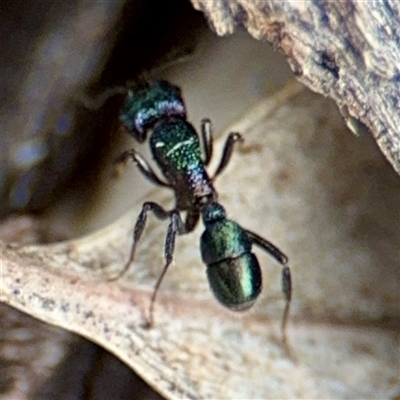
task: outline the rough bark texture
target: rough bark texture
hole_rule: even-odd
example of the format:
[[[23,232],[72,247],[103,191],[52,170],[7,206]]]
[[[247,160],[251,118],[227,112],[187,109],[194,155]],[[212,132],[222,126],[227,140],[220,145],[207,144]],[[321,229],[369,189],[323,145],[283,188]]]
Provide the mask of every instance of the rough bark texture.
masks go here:
[[[192,0],[194,7],[204,12],[212,28],[220,35],[229,35],[240,25],[244,25],[250,34],[260,40],[265,40],[284,53],[292,69],[299,80],[313,90],[335,100],[350,129],[357,133],[362,131],[362,122],[369,128],[382,151],[398,173],[400,173],[400,115],[399,110],[400,86],[400,4],[397,0],[377,1],[357,1],[335,2],[327,0],[292,1],[270,0],[234,0],[228,1]]]

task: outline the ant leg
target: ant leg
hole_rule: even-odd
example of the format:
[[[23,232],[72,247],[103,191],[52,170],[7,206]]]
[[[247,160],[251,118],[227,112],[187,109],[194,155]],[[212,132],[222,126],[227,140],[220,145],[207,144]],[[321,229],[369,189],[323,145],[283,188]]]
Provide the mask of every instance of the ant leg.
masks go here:
[[[123,268],[116,276],[108,280],[113,281],[117,280],[123,276],[128,270],[135,257],[136,246],[139,241],[146,224],[147,216],[147,212],[152,211],[156,217],[162,220],[166,219],[170,217],[170,213],[157,204],[152,202],[145,202],[142,207],[142,209],[136,221],[133,234],[133,242],[129,258]]]
[[[206,118],[201,120],[201,131],[203,147],[204,157],[204,163],[207,167],[212,157],[213,151],[213,140],[212,125],[210,120]]]
[[[106,90],[102,93],[93,98],[92,98],[85,94],[82,95],[77,98],[77,101],[89,110],[97,110],[101,107],[111,98],[117,95],[125,95],[129,92],[127,88],[123,86],[115,86],[117,87],[110,88]]]
[[[288,320],[290,312],[290,306],[292,294],[292,285],[291,272],[289,266],[285,265],[282,270],[282,290],[284,294],[286,299],[284,313],[283,313],[281,329],[282,335],[282,340],[285,345],[287,342],[286,332]]]
[[[166,187],[170,187],[170,185],[159,178],[154,172],[150,166],[144,158],[134,149],[131,149],[124,152],[114,160],[115,164],[121,163],[125,163],[130,157],[141,173],[149,180],[153,183],[157,185]]]
[[[213,181],[217,176],[221,174],[228,164],[231,158],[234,146],[237,141],[243,141],[242,135],[238,133],[232,133],[234,132],[230,133],[225,143],[220,162],[218,167],[214,174],[213,179],[212,177]]]
[[[246,233],[253,243],[267,252],[273,256],[280,264],[285,265],[288,263],[288,258],[283,252],[270,242],[253,232],[246,230],[245,231]]]
[[[192,211],[188,211],[186,217],[184,226],[185,228],[185,232],[183,233],[188,233],[192,231],[196,226],[198,222],[199,218],[199,212],[196,210],[190,210]]]
[[[246,230],[246,234],[253,243],[271,255],[283,266],[282,271],[282,291],[285,297],[286,302],[284,311],[282,319],[281,332],[282,330],[282,340],[285,345],[287,343],[286,330],[287,325],[290,311],[290,306],[292,294],[292,287],[291,272],[289,266],[287,265],[288,261],[288,257],[283,253],[274,245],[270,242],[256,234],[250,231]]]
[[[169,213],[170,221],[167,232],[165,243],[165,249],[164,254],[165,260],[165,264],[161,273],[156,283],[151,299],[149,310],[149,317],[147,325],[148,328],[152,327],[154,319],[153,317],[154,311],[154,306],[157,294],[163,279],[173,259],[176,235],[177,233],[180,234],[184,233],[185,228],[180,216],[179,212],[176,210],[174,210]]]

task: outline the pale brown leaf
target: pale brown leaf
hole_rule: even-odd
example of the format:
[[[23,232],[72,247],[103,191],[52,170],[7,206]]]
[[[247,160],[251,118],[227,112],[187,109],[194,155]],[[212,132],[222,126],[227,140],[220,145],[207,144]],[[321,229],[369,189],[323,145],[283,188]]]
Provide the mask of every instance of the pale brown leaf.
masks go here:
[[[306,91],[299,84],[292,84],[270,99],[263,101],[229,130],[243,132],[246,141],[236,152],[228,169],[216,184],[223,204],[231,218],[274,242],[290,257],[294,287],[292,314],[289,330],[290,355],[282,345],[279,325],[284,303],[280,291],[280,267],[269,257],[256,251],[263,266],[264,288],[262,296],[250,312],[238,316],[223,309],[211,295],[198,249],[200,227],[192,234],[177,238],[175,263],[168,271],[155,307],[155,327],[149,330],[145,328],[150,296],[163,264],[162,255],[166,224],[150,217],[133,265],[125,278],[115,282],[108,281],[123,265],[129,253],[133,224],[140,210],[140,202],[131,212],[105,229],[80,239],[46,246],[22,246],[2,244],[2,301],[42,320],[75,332],[94,341],[114,353],[167,398],[244,399],[287,398],[386,398],[394,396],[399,385],[399,274],[400,236],[398,213],[400,198],[400,182],[369,137],[356,138],[348,133],[333,103]],[[145,198],[165,204],[170,200],[170,192],[158,189]],[[219,141],[214,152],[218,155],[222,145]]]

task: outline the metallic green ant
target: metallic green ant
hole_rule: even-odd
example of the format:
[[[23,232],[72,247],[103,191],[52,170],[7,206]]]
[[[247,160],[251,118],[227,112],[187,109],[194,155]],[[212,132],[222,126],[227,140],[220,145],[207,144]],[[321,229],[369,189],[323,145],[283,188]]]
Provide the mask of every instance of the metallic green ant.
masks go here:
[[[282,266],[282,288],[286,302],[282,323],[283,340],[288,319],[292,291],[290,270],[287,264],[288,258],[274,245],[256,234],[241,227],[235,222],[227,218],[224,208],[217,202],[218,196],[213,184],[214,179],[228,166],[235,143],[243,139],[239,133],[230,133],[225,143],[220,163],[211,179],[205,168],[211,160],[213,151],[213,139],[210,120],[204,118],[201,123],[202,151],[196,129],[186,120],[186,108],[179,88],[165,81],[154,81],[145,83],[129,91],[120,115],[120,119],[127,130],[138,142],[144,142],[151,131],[150,146],[152,156],[166,179],[159,178],[144,158],[133,149],[124,152],[118,157],[117,162],[125,162],[130,158],[146,178],[155,184],[169,188],[175,192],[175,209],[167,210],[155,202],[145,202],[135,224],[133,235],[133,243],[128,261],[120,273],[111,280],[119,279],[129,268],[134,259],[136,248],[145,227],[148,211],[152,211],[159,220],[169,220],[165,244],[165,264],[152,294],[149,312],[148,327],[152,326],[155,299],[161,283],[173,259],[176,236],[191,232],[195,227],[201,215],[205,228],[200,243],[202,260],[207,266],[207,276],[213,294],[222,305],[234,311],[243,311],[249,309],[254,303],[262,290],[262,276],[260,266],[256,257],[251,251],[253,243],[274,257]],[[181,217],[181,212],[186,212],[185,222]]]

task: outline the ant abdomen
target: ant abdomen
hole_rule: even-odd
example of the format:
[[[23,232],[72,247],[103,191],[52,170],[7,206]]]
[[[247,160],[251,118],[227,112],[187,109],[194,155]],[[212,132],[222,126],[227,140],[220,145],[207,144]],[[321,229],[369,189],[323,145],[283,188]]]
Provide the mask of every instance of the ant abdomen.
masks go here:
[[[224,306],[234,311],[244,311],[252,307],[262,290],[262,279],[261,270],[256,256],[252,253],[245,253],[240,256],[235,258],[226,259],[213,264],[207,265],[207,275],[210,287],[216,299]]]
[[[203,208],[202,213],[205,230],[201,237],[200,245],[202,260],[207,266],[207,274],[210,286],[214,295],[221,304],[235,311],[243,311],[251,307],[261,292],[262,284],[261,270],[257,259],[251,251],[252,243],[243,228],[235,222],[226,218],[226,213],[223,207],[217,203],[210,203]]]

